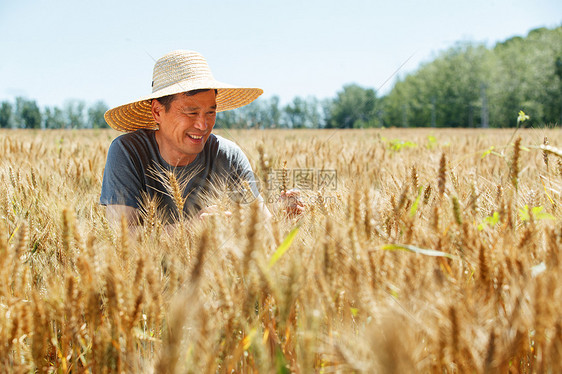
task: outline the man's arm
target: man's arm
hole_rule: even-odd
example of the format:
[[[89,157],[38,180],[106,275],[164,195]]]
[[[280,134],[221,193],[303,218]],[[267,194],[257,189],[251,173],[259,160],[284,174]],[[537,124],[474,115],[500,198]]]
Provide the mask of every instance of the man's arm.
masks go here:
[[[139,224],[139,212],[136,206],[139,199],[139,191],[142,191],[142,185],[140,176],[142,160],[139,160],[135,150],[139,146],[124,135],[122,135],[114,140],[109,148],[106,163],[104,170],[100,200],[100,204],[105,205],[105,214],[109,223],[118,227],[121,222],[121,218],[124,216],[130,228]]]

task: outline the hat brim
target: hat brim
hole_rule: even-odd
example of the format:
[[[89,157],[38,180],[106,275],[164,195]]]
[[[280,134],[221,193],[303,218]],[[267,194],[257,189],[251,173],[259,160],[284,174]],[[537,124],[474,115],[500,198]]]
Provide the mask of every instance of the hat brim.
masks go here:
[[[104,116],[107,123],[113,128],[120,131],[129,132],[141,129],[159,129],[153,118],[151,110],[151,100],[170,95],[200,89],[217,89],[216,101],[217,107],[217,112],[220,112],[237,108],[244,106],[252,102],[262,94],[264,90],[257,88],[246,88],[233,86],[213,80],[209,80],[199,81],[196,80],[177,83],[155,92],[150,95],[120,106],[111,109],[106,112]]]

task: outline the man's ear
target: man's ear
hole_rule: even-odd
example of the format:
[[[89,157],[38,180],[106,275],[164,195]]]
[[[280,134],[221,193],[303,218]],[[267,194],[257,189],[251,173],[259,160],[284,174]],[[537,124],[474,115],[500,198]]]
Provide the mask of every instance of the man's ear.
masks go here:
[[[160,123],[160,116],[161,112],[165,109],[157,100],[153,99],[152,101],[151,99],[151,110],[153,118],[156,123]]]

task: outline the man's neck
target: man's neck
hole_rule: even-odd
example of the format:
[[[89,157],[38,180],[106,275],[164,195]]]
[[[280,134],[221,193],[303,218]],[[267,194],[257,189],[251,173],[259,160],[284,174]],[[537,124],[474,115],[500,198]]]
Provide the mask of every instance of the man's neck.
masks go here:
[[[158,131],[155,131],[155,138],[158,146],[158,150],[162,158],[170,165],[176,167],[180,167],[185,166],[189,164],[194,161],[197,155],[186,155],[178,151],[173,149],[171,145],[166,143],[159,135]]]

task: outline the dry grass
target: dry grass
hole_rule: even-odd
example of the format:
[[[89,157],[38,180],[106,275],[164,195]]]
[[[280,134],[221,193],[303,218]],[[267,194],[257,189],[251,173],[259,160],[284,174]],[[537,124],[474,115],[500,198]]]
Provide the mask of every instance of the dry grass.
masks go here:
[[[506,145],[513,131],[437,130],[319,131],[242,131],[222,132],[243,147],[262,182],[263,194],[274,213],[277,190],[267,190],[267,172],[278,173],[280,188],[293,188],[295,169],[337,170],[337,189],[303,189],[306,211],[299,221],[282,217],[265,223],[255,204],[234,204],[224,194],[214,203],[233,212],[231,217],[216,216],[199,223],[183,222],[170,231],[160,225],[154,201],[146,203],[144,225],[133,235],[125,224],[110,228],[97,204],[107,149],[115,131],[0,132],[0,372],[301,372],[430,373],[497,372],[562,372],[562,206],[561,130],[525,130],[518,133],[522,140]],[[286,253],[271,266],[270,257],[296,225],[299,231]]]

